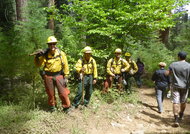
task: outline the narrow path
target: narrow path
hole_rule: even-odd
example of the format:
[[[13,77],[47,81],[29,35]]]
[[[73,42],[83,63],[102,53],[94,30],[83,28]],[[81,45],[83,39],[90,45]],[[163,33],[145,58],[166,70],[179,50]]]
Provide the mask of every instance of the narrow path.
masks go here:
[[[151,88],[144,88],[139,90],[141,91],[139,92],[143,107],[143,110],[139,113],[141,114],[141,118],[138,120],[141,122],[145,125],[151,125],[151,127],[145,127],[145,132],[149,132],[166,133],[181,133],[190,132],[190,105],[188,104],[185,112],[184,119],[180,124],[180,127],[176,128],[172,127],[173,121],[173,116],[172,103],[170,99],[166,98],[165,99],[163,104],[164,108],[164,112],[161,114],[160,115],[157,111],[157,105],[155,97],[155,90]],[[143,120],[140,120],[141,119]]]
[[[173,118],[172,105],[171,100],[167,99],[164,100],[164,111],[161,115],[157,111],[157,105],[155,97],[155,92],[153,88],[142,88],[137,90],[140,98],[141,104],[136,105],[128,103],[129,104],[103,104],[96,108],[91,106],[87,108],[81,110],[80,108],[74,110],[71,114],[66,116],[66,121],[65,119],[63,128],[57,134],[133,134],[156,133],[173,133],[177,134],[182,133],[186,133],[190,132],[190,105],[188,104],[185,112],[184,119],[180,124],[180,127],[176,128],[172,127],[173,122]]]

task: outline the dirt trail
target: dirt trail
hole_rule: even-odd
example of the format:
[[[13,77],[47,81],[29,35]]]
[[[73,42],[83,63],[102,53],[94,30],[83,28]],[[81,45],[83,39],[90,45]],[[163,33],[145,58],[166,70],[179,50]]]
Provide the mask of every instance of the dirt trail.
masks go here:
[[[107,105],[109,104],[102,105],[97,108],[91,107],[83,109],[75,109],[71,114],[66,116],[65,126],[60,130],[58,134],[134,134],[155,133],[175,133],[177,134],[190,132],[190,105],[188,104],[185,112],[184,119],[180,124],[180,127],[176,128],[172,127],[173,121],[172,104],[169,99],[164,99],[164,111],[161,115],[157,111],[157,105],[153,88],[142,88],[138,90],[141,103],[140,105],[126,104],[118,105],[120,104],[113,104]]]

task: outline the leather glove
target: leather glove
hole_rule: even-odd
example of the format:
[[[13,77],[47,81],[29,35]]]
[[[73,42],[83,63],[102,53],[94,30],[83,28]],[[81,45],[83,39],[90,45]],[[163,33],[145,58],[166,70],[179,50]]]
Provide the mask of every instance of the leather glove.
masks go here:
[[[121,72],[125,72],[125,69],[121,69]]]
[[[80,72],[83,73],[84,73],[86,69],[83,67],[82,67]]]
[[[131,69],[129,72],[130,75],[134,75],[134,71]]]
[[[167,94],[167,98],[170,98],[171,96],[171,91],[169,90]]]
[[[35,52],[36,54],[36,56],[37,58],[43,55],[44,55],[45,51],[44,53],[44,50],[40,49]]]
[[[64,79],[64,80],[67,85],[68,81],[68,76],[65,76]]]
[[[110,75],[113,77],[115,77],[115,74]]]
[[[113,73],[115,73],[114,68],[110,68],[110,71]]]
[[[95,78],[93,81],[93,84],[96,84],[97,80]]]

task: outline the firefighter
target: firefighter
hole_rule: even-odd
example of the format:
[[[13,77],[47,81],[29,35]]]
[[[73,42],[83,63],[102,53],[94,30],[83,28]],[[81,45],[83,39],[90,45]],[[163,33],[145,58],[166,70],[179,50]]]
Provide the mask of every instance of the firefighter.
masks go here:
[[[50,36],[49,38],[48,36],[47,42],[48,48],[44,51],[38,52],[35,57],[34,62],[37,67],[39,67],[43,66],[42,75],[44,82],[45,87],[47,95],[48,95],[48,103],[50,107],[51,112],[55,111],[56,109],[55,86],[56,88],[57,86],[58,93],[60,98],[62,102],[63,111],[67,113],[70,107],[70,101],[68,96],[69,92],[69,91],[66,86],[67,80],[69,74],[69,70],[67,58],[65,53],[57,48],[56,46],[57,42],[57,40],[54,36]]]
[[[112,84],[113,80],[116,81],[116,85],[118,90],[121,91],[122,91],[122,72],[124,72],[128,71],[129,67],[129,65],[126,60],[121,58],[121,56],[122,52],[120,48],[117,48],[114,52],[115,55],[114,58],[109,59],[108,63],[107,64],[107,71],[106,69],[107,73],[106,80],[104,81],[104,85],[103,92],[108,92],[108,88],[112,87]]]
[[[131,78],[135,76],[133,75],[138,71],[138,67],[135,61],[131,59],[131,54],[128,52],[125,53],[125,58],[129,65],[129,67],[128,71],[124,72],[123,75],[124,83],[123,81],[125,89],[125,90],[127,93],[131,93],[131,86],[132,82],[131,84]]]
[[[91,57],[92,53],[92,51],[91,47],[87,46],[83,49],[83,57],[78,60],[75,67],[76,67],[76,70],[79,75],[79,80],[77,93],[73,101],[72,107],[73,105],[76,108],[81,104],[85,106],[88,106],[93,90],[93,85],[96,84],[97,78],[97,68],[96,61]]]

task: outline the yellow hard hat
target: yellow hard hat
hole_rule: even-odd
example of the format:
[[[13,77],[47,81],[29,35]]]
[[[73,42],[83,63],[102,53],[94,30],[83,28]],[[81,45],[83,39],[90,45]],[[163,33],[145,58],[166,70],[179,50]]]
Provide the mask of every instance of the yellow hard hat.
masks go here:
[[[91,47],[87,46],[83,49],[84,54],[85,53],[92,53],[92,51]]]
[[[47,40],[47,43],[57,43],[57,39],[53,36],[49,36]]]
[[[115,49],[115,52],[113,53],[122,53],[122,50],[119,48]]]
[[[128,52],[126,52],[125,55],[127,57],[131,57],[131,54]]]

